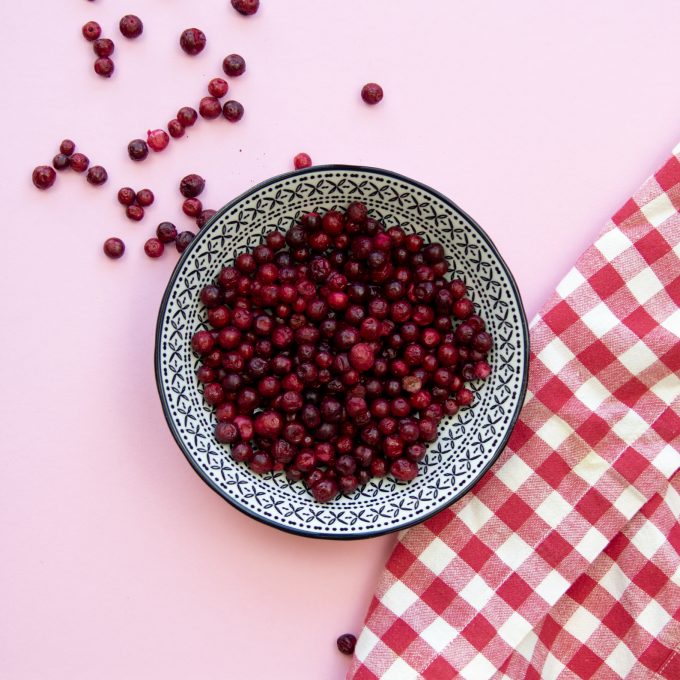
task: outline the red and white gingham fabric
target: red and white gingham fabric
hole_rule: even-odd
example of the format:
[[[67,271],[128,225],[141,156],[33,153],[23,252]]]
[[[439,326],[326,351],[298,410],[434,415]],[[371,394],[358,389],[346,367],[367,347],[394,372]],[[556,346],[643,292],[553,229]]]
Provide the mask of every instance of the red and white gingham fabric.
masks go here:
[[[532,324],[529,390],[519,421],[503,455],[474,491],[453,507],[401,535],[381,577],[360,636],[348,678],[355,680],[432,680],[502,678],[680,678],[680,146],[668,162],[628,201],[559,285],[556,292]]]

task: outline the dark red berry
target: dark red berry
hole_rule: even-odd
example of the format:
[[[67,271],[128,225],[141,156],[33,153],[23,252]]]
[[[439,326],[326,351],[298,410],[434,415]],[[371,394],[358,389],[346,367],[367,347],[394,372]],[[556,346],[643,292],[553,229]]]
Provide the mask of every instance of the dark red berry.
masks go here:
[[[119,26],[119,30],[123,36],[129,39],[134,39],[140,36],[143,31],[143,25],[141,20],[136,15],[125,15],[120,19]]]
[[[117,196],[119,203],[126,206],[132,205],[136,199],[136,193],[133,188],[128,187],[124,187],[119,190]]]
[[[201,194],[205,187],[205,181],[199,174],[192,173],[182,178],[179,185],[179,190],[182,195],[187,198],[195,198]]]
[[[125,248],[124,242],[120,238],[112,237],[107,239],[104,243],[103,248],[104,253],[111,259],[119,259],[124,254]]]
[[[101,33],[101,27],[97,22],[93,21],[88,21],[82,28],[82,34],[85,39],[91,42],[96,40],[100,37]]]
[[[87,182],[95,186],[99,186],[103,184],[107,181],[108,177],[107,171],[102,166],[96,165],[90,167],[87,172],[86,178]]]
[[[60,171],[66,169],[70,166],[70,160],[68,156],[62,153],[58,153],[53,157],[52,164],[55,169]]]
[[[75,144],[72,140],[68,139],[64,139],[61,143],[59,149],[61,153],[67,156],[71,156],[75,150]]]
[[[233,122],[238,122],[242,118],[244,113],[244,109],[242,105],[237,101],[233,100],[229,100],[224,104],[222,108],[222,112],[224,116],[228,121]]]
[[[196,28],[188,28],[181,33],[180,38],[180,46],[184,52],[192,56],[199,54],[204,48],[206,44],[206,36],[202,31]]]
[[[75,172],[82,173],[86,171],[89,166],[89,160],[84,154],[80,153],[75,153],[70,156],[70,166]]]
[[[202,209],[202,204],[199,198],[188,198],[183,202],[182,207],[183,212],[188,216],[193,217],[197,217],[201,213]]]
[[[257,0],[231,0],[232,7],[238,12],[242,15],[247,16],[255,14],[258,11],[260,2]]]
[[[208,84],[208,91],[211,96],[218,98],[222,98],[227,94],[229,87],[227,82],[221,78],[217,77],[210,80]]]
[[[147,131],[147,144],[154,152],[159,152],[165,149],[169,143],[169,136],[163,129],[157,129]]]
[[[167,222],[163,222],[158,225],[156,232],[156,236],[162,243],[166,244],[175,241],[177,234],[177,230],[174,224]]]
[[[335,481],[331,479],[324,479],[315,484],[311,489],[312,493],[316,501],[320,503],[325,503],[331,501],[338,494],[339,490]]]
[[[307,168],[312,166],[312,158],[306,153],[298,153],[294,158],[294,166],[296,170]]]
[[[168,131],[170,136],[174,138],[182,137],[185,133],[185,128],[179,120],[175,118],[169,121],[167,125]]]
[[[198,117],[197,111],[191,107],[183,107],[178,110],[177,116],[177,120],[186,128],[194,125]]]
[[[179,253],[183,253],[188,246],[195,237],[195,233],[188,231],[183,231],[178,234],[175,242],[176,248]]]
[[[98,57],[109,57],[114,53],[115,47],[113,41],[107,38],[99,38],[93,42],[93,49],[95,53]]]
[[[136,195],[136,200],[139,205],[143,207],[147,207],[153,204],[155,198],[153,192],[149,189],[145,188],[140,190]]]
[[[32,177],[33,184],[39,189],[43,190],[47,189],[53,185],[56,179],[56,172],[51,166],[38,166],[33,170]]]
[[[364,102],[370,105],[374,105],[380,102],[383,98],[383,90],[381,86],[375,83],[369,83],[364,85],[361,91],[361,96]]]
[[[138,205],[134,204],[126,207],[126,215],[130,220],[137,221],[141,221],[144,216],[144,209]]]
[[[203,209],[199,214],[196,219],[196,223],[199,228],[203,228],[212,217],[216,214],[216,210],[207,209]]]
[[[109,78],[113,73],[115,69],[114,62],[110,58],[106,57],[99,57],[94,63],[94,70],[96,74],[102,77]]]
[[[133,139],[128,145],[128,154],[131,160],[136,161],[141,161],[145,159],[148,155],[149,150],[147,144],[144,140],[140,139]]]
[[[144,246],[144,251],[148,257],[153,258],[158,258],[163,254],[164,250],[164,244],[157,238],[154,237],[147,240]]]
[[[231,54],[223,59],[223,69],[226,75],[233,77],[237,77],[243,74],[246,69],[246,63],[242,56],[235,54]]]

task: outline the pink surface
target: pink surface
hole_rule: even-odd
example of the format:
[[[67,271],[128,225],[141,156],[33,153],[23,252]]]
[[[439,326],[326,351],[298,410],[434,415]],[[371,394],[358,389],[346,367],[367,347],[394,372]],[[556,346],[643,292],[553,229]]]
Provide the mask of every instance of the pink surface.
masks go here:
[[[387,167],[431,184],[475,217],[494,239],[517,277],[530,317],[608,217],[666,157],[678,138],[677,35],[680,7],[674,0],[659,0],[652,10],[631,0],[606,0],[578,11],[551,4],[487,2],[484,7],[456,2],[262,0],[262,11],[250,20],[239,17],[221,0],[194,3],[137,1],[133,9],[146,23],[142,39],[129,43],[117,33],[118,2],[2,3],[4,202],[1,281],[1,392],[0,599],[0,676],[4,679],[234,678],[341,679],[348,663],[333,647],[337,634],[359,629],[377,576],[395,538],[346,543],[312,541],[280,533],[244,517],[209,490],[191,470],[165,426],[153,378],[153,334],[159,300],[177,256],[169,251],[161,261],[148,261],[140,250],[158,222],[167,218],[185,226],[176,185],[182,175],[194,170],[207,177],[206,204],[215,208],[260,180],[289,169],[295,152],[308,151],[317,163],[343,162]],[[248,73],[232,82],[231,96],[244,102],[247,115],[239,125],[204,121],[160,156],[133,166],[124,153],[128,140],[166,122],[182,104],[196,104],[209,78],[220,74],[221,57],[234,50],[246,56]],[[96,190],[75,174],[61,175],[53,190],[41,194],[30,185],[30,168],[51,158],[62,136],[74,137],[82,151],[109,170],[110,183]],[[80,25],[93,17],[116,42],[114,79],[106,82],[93,74],[91,49],[79,35]],[[128,223],[115,199],[115,189],[126,184],[152,187],[158,199],[142,223]],[[191,25],[205,28],[210,44],[198,58],[185,57],[176,44],[180,30]],[[357,97],[361,85],[370,79],[382,82],[387,96],[379,107],[366,108]],[[109,262],[100,251],[101,242],[110,235],[121,235],[129,246],[123,261]]]

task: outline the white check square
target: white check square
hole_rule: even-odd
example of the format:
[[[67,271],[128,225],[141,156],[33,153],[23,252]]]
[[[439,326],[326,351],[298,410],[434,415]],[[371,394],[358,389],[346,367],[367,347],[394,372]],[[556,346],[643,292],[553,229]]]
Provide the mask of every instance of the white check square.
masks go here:
[[[565,276],[559,284],[556,289],[561,298],[565,299],[587,281],[584,277],[576,268],[572,268]]]
[[[458,594],[462,597],[477,610],[481,610],[493,596],[494,592],[479,574],[475,574],[472,578]]]
[[[643,556],[651,561],[657,552],[666,542],[666,538],[662,532],[651,522],[645,522],[643,526],[638,530],[632,538],[631,542]]]
[[[590,528],[576,546],[576,550],[587,560],[591,562],[599,555],[606,546],[608,542],[607,538],[595,527],[591,526]]]
[[[549,420],[535,433],[552,448],[556,450],[560,447],[562,443],[572,435],[574,431],[567,423],[554,414]]]
[[[574,354],[569,349],[559,338],[554,338],[538,355],[538,359],[547,367],[557,374],[574,358]]]
[[[582,643],[585,643],[590,637],[599,627],[602,622],[589,611],[580,605],[565,623],[564,629]]]
[[[400,581],[396,581],[385,593],[380,599],[382,604],[399,617],[414,603],[420,598],[409,588]]]
[[[669,405],[679,397],[680,397],[680,377],[674,373],[670,373],[651,387],[651,391],[660,399],[665,403]]]
[[[666,445],[654,458],[651,462],[662,474],[668,478],[680,467],[680,452],[669,445]]]
[[[604,662],[622,678],[626,677],[637,662],[636,658],[624,642],[620,642],[612,651]]]
[[[600,578],[599,583],[615,600],[619,600],[630,584],[630,580],[616,563],[612,563],[608,571]]]
[[[438,616],[420,635],[434,650],[440,653],[458,636],[458,632],[443,619]]]
[[[496,555],[506,564],[512,569],[515,570],[529,558],[533,551],[531,547],[516,534],[512,533],[502,545],[497,548]]]
[[[490,678],[497,673],[496,667],[481,653],[475,656],[465,667],[460,670],[461,677],[467,680],[480,680],[484,678]]]
[[[355,655],[360,662],[363,662],[380,641],[380,639],[365,625],[358,638],[355,649]]]
[[[476,497],[471,497],[469,502],[458,513],[458,517],[469,529],[473,533],[479,531],[494,514],[489,508]]]
[[[516,492],[519,487],[528,479],[532,476],[533,472],[531,468],[519,457],[513,456],[494,473],[512,492]]]
[[[579,476],[592,487],[609,468],[609,463],[593,450],[589,450],[591,451],[573,468],[573,472]]]
[[[562,672],[565,668],[565,665],[558,660],[551,652],[548,652],[545,658],[541,674],[542,680],[557,680]]]
[[[612,395],[609,391],[596,377],[592,377],[581,385],[575,392],[575,397],[588,408],[595,412],[603,402]]]
[[[553,529],[555,528],[568,516],[572,509],[571,504],[566,501],[558,491],[555,490],[550,493],[536,509],[535,512],[542,519]]]
[[[420,676],[419,673],[410,666],[400,657],[398,657],[382,676],[382,680],[419,680]]]
[[[598,239],[594,245],[608,261],[612,261],[616,257],[623,252],[632,247],[632,243],[624,233],[618,228],[613,228]]]
[[[667,625],[671,618],[670,614],[655,600],[650,600],[646,607],[640,612],[636,618],[636,622],[644,628],[651,636],[656,637],[661,630]]]
[[[640,509],[645,502],[645,498],[639,490],[634,485],[627,485],[614,502],[614,506],[628,521]]]
[[[667,318],[660,325],[665,328],[680,338],[680,309],[677,309]]]
[[[582,316],[582,320],[585,324],[593,333],[597,338],[601,338],[611,330],[620,324],[619,320],[607,305],[603,303],[600,303],[591,310]]]
[[[553,605],[559,600],[569,587],[570,583],[556,570],[551,570],[535,589],[535,592],[546,601],[549,605]]]
[[[638,302],[642,305],[663,289],[663,285],[651,268],[647,267],[634,277],[627,282],[627,286]]]
[[[629,410],[624,416],[612,426],[612,431],[622,440],[629,445],[634,443],[648,431],[649,426],[643,418],[633,410]]]
[[[645,205],[641,207],[641,211],[652,225],[656,227],[662,224],[665,220],[674,215],[676,211],[667,194],[663,193]]]
[[[658,360],[656,355],[643,341],[639,341],[618,357],[620,362],[634,375],[638,375]]]
[[[526,635],[531,631],[532,627],[528,621],[517,612],[512,612],[509,618],[502,624],[498,630],[498,634],[510,647],[515,648]]]
[[[419,560],[435,574],[438,575],[445,569],[455,556],[457,554],[440,539],[435,537],[423,552],[419,555]]]

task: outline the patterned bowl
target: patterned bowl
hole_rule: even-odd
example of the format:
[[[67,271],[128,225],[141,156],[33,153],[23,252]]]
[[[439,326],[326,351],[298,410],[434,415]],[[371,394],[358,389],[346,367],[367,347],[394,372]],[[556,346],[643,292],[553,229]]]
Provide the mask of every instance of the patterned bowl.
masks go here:
[[[236,508],[269,525],[301,535],[326,538],[364,538],[399,530],[421,522],[462,497],[485,473],[504,449],[523,402],[526,388],[529,350],[527,325],[520,294],[510,272],[491,241],[478,225],[450,200],[426,186],[392,172],[373,168],[334,165],[316,167],[275,177],[255,187],[224,206],[201,231],[179,260],[165,292],[158,317],[155,362],[157,384],[164,412],[175,440],[197,473],[213,489]],[[226,447],[213,438],[215,420],[210,407],[205,406],[195,372],[198,362],[190,347],[190,337],[206,324],[206,313],[197,296],[202,286],[214,279],[223,265],[233,262],[234,254],[257,244],[262,235],[273,228],[286,229],[304,211],[343,208],[356,199],[366,203],[371,214],[389,226],[396,225],[442,243],[454,274],[468,282],[474,303],[486,321],[496,343],[489,359],[494,372],[486,382],[473,385],[476,395],[474,405],[441,422],[437,441],[430,445],[418,478],[406,484],[390,478],[374,479],[364,487],[324,505],[316,503],[300,482],[290,483],[282,472],[260,476],[232,460]]]

